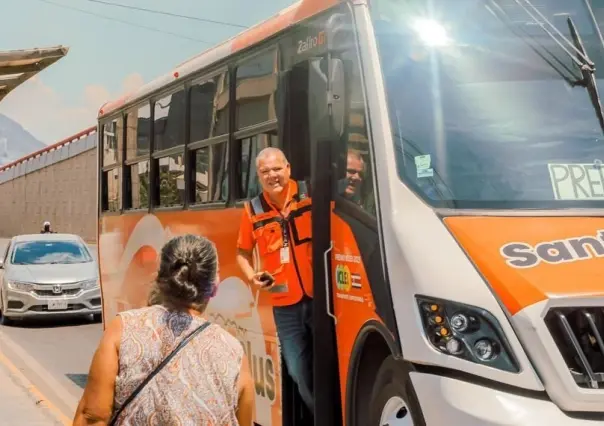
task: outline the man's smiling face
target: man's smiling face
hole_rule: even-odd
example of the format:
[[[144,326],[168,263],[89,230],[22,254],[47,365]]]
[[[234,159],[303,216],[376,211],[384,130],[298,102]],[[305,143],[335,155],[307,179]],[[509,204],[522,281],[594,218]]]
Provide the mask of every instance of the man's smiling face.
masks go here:
[[[289,181],[291,172],[289,164],[283,155],[279,155],[276,153],[271,153],[259,159],[257,170],[259,179],[262,187],[269,195],[274,196],[281,194],[287,186]]]

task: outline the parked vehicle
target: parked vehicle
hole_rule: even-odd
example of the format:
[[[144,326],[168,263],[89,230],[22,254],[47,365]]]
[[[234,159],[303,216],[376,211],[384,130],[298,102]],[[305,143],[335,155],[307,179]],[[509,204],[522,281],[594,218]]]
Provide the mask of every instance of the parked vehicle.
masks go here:
[[[11,239],[0,261],[0,323],[5,324],[16,318],[56,315],[70,316],[93,315],[97,321],[101,319],[101,299],[97,263],[86,244],[79,236],[68,234],[35,234],[17,236]]]

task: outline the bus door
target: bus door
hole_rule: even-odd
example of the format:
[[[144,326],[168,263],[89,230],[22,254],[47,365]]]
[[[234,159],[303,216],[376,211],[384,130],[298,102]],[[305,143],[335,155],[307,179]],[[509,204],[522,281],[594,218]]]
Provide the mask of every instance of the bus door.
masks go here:
[[[327,18],[325,26],[327,50],[323,56],[309,60],[309,109],[313,211],[313,249],[315,300],[315,326],[322,331],[315,346],[315,389],[330,389],[330,402],[340,410],[338,421],[331,424],[364,425],[369,417],[372,375],[368,373],[359,379],[359,363],[367,347],[363,340],[368,326],[381,327],[388,312],[383,309],[389,299],[382,289],[386,289],[378,227],[373,165],[359,57],[353,21],[348,10],[340,9]],[[321,404],[321,391],[316,393],[317,404]],[[336,382],[338,390],[330,388]],[[330,358],[335,353],[335,360]]]
[[[314,329],[313,343],[314,349],[314,374],[315,412],[314,421],[308,418],[308,413],[295,387],[288,376],[285,366],[282,362],[282,398],[283,426],[338,426],[342,425],[340,400],[335,325],[328,313],[332,310],[332,303],[328,290],[329,285],[326,279],[324,260],[329,258],[325,254],[330,244],[330,208],[331,202],[329,166],[332,136],[326,120],[327,116],[326,92],[328,60],[327,56],[310,54],[301,56],[296,52],[299,43],[318,36],[312,32],[321,32],[324,22],[311,22],[307,27],[286,40],[287,45],[282,52],[294,51],[285,67],[281,72],[278,92],[279,130],[283,149],[291,164],[292,179],[307,182],[313,202],[312,213],[313,225]]]
[[[347,95],[349,83],[360,87],[360,83],[345,77],[349,75],[359,75],[354,38],[352,34],[352,19],[348,9],[343,7],[310,21],[284,41],[282,49],[285,65],[280,74],[278,96],[279,132],[285,153],[290,160],[293,179],[308,181],[312,200],[314,307],[314,381],[315,407],[314,426],[339,426],[343,424],[342,397],[345,393],[345,371],[340,371],[340,359],[344,353],[338,349],[340,323],[337,318],[332,288],[336,285],[334,279],[341,270],[333,259],[333,254],[342,251],[342,237],[354,242],[354,238],[342,233],[341,226],[331,218],[337,192],[342,183],[334,171],[334,164],[340,164],[342,141],[348,139],[350,104]],[[304,409],[294,387],[290,386],[286,371],[283,367],[283,425],[310,425],[304,414]]]
[[[342,397],[346,395],[345,384],[346,371],[341,370],[339,359],[343,354],[339,351],[338,336],[338,320],[334,310],[336,306],[332,289],[336,265],[332,256],[336,241],[340,236],[340,231],[331,218],[335,200],[334,195],[338,187],[338,177],[334,172],[334,164],[338,163],[340,141],[346,138],[348,106],[345,65],[340,56],[342,45],[341,33],[349,30],[352,26],[350,15],[338,9],[325,19],[322,29],[324,33],[325,50],[322,55],[309,59],[308,84],[308,117],[310,138],[311,185],[313,202],[312,215],[313,225],[314,311],[315,341],[314,346],[315,384],[315,425],[343,425]]]
[[[307,60],[298,60],[281,73],[279,85],[279,128],[284,151],[291,164],[291,178],[297,181],[306,181],[313,201],[313,231],[314,311],[314,334],[313,338],[314,358],[313,366],[314,370],[315,412],[314,420],[310,415],[287,371],[285,363],[281,362],[283,426],[341,426],[341,416],[334,323],[328,313],[327,304],[331,302],[327,290],[323,260],[325,251],[329,246],[329,233],[325,233],[329,226],[330,193],[321,189],[330,187],[324,180],[330,177],[321,172],[328,169],[329,156],[319,152],[330,146],[329,141],[320,135],[313,133],[313,123],[316,119],[312,112],[318,107],[314,103],[316,91],[309,88],[325,83],[317,80],[316,70],[312,68],[326,66],[324,59],[315,58]]]

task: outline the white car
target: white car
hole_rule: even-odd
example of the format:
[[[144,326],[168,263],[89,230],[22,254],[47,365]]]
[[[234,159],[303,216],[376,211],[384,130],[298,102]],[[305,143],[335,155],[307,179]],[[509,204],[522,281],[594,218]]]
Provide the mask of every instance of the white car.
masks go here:
[[[101,294],[98,276],[98,265],[85,242],[77,235],[55,233],[47,234],[20,235],[12,238],[0,260],[0,323],[5,324],[16,318],[48,316],[74,316],[93,315],[98,322],[101,316]]]

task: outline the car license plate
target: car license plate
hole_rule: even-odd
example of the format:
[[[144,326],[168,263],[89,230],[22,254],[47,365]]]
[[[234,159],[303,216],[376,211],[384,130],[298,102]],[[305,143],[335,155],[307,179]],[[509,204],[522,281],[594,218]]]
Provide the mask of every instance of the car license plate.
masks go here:
[[[51,310],[65,310],[68,308],[68,304],[66,300],[52,300],[48,301],[48,309]]]

